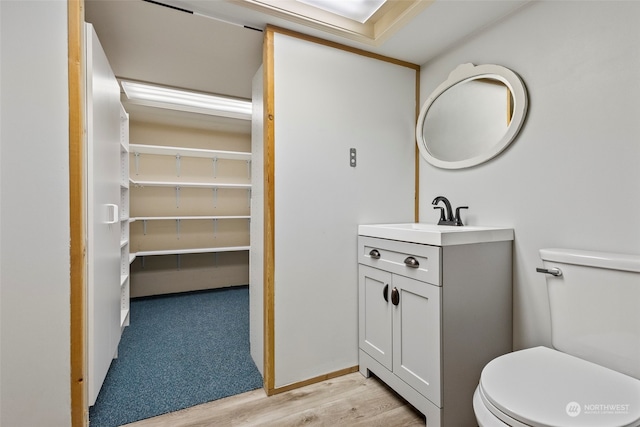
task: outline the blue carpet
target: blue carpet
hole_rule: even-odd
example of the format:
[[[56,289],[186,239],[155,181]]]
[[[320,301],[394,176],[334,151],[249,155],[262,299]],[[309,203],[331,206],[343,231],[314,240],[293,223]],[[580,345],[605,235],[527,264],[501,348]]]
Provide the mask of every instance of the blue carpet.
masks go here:
[[[119,355],[112,363],[95,405],[90,408],[90,423],[92,427],[113,427],[252,390],[262,387],[262,378],[250,356],[249,341],[249,292],[247,286],[132,300],[130,311],[131,324],[125,329],[119,347]]]

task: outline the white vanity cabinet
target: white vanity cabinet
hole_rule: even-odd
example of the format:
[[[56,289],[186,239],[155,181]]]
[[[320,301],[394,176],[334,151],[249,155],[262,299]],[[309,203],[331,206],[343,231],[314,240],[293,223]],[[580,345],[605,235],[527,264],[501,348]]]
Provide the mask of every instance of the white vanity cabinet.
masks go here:
[[[358,241],[359,277],[359,364],[362,375],[375,374],[425,415],[429,426],[457,426],[476,425],[472,404],[472,397],[483,366],[495,357],[512,350],[511,269],[512,233],[489,233],[485,242],[475,236],[472,243],[446,245],[446,239],[439,240],[440,246],[367,236],[362,226]]]
[[[422,245],[415,248],[402,242],[370,240],[361,238],[361,244],[371,260],[371,264],[390,264],[385,269],[373,268],[363,263],[359,266],[359,348],[433,402],[440,403],[440,310],[441,290],[439,286],[439,268],[438,264],[440,248]],[[417,271],[411,271],[412,276],[429,274],[434,277],[436,284],[418,280],[391,272],[410,268]],[[420,264],[415,268],[404,265],[404,260],[410,257]],[[379,259],[371,256],[377,252],[381,254]],[[427,271],[427,264],[435,265]]]

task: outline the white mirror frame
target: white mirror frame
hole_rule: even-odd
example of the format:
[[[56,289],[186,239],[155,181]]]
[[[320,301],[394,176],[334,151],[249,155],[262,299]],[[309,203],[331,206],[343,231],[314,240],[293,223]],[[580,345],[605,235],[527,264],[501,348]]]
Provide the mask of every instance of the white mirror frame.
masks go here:
[[[503,151],[515,138],[522,126],[526,115],[528,104],[527,94],[524,84],[518,75],[505,67],[489,64],[475,66],[470,63],[460,65],[450,73],[448,79],[438,86],[424,103],[419,114],[416,129],[416,141],[420,152],[424,159],[436,167],[447,169],[459,169],[471,167],[485,162],[495,157]],[[495,79],[505,84],[512,93],[514,102],[511,123],[502,138],[492,148],[477,156],[459,161],[444,161],[433,156],[428,150],[423,131],[425,119],[429,109],[437,98],[450,88],[462,82],[481,78]]]

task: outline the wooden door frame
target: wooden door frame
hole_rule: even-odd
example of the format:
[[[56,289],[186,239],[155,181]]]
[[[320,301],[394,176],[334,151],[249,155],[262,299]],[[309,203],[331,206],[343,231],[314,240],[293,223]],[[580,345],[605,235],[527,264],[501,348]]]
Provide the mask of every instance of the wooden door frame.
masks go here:
[[[70,359],[71,419],[73,427],[88,426],[87,393],[85,381],[86,372],[86,250],[84,160],[84,59],[83,50],[84,0],[67,0],[68,7],[69,137],[70,235]],[[351,368],[280,388],[275,388],[275,326],[274,322],[275,302],[275,199],[274,166],[275,148],[273,42],[275,32],[299,38],[411,68],[416,71],[416,117],[419,110],[419,95],[420,67],[416,65],[276,27],[268,26],[265,32],[263,53],[264,69],[264,171],[265,204],[264,209],[264,291],[263,295],[264,315],[263,323],[264,343],[264,387],[267,394],[271,395],[353,371]],[[418,185],[419,181],[419,157],[416,146],[415,163],[415,222],[419,219]]]
[[[69,201],[70,229],[70,354],[71,426],[76,427],[85,427],[88,423],[87,392],[85,379],[86,366],[86,238],[84,160],[84,54],[83,50],[84,0],[68,0],[68,86],[69,108],[69,183],[70,197]]]

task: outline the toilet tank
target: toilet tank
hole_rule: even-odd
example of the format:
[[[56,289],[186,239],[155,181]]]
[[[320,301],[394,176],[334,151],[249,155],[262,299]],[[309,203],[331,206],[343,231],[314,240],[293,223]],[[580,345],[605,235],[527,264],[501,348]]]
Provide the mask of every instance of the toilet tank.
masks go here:
[[[640,379],[640,256],[566,249],[541,249],[540,253],[545,269],[558,268],[563,273],[559,276],[546,275],[551,317],[552,346],[558,350],[615,370]]]

